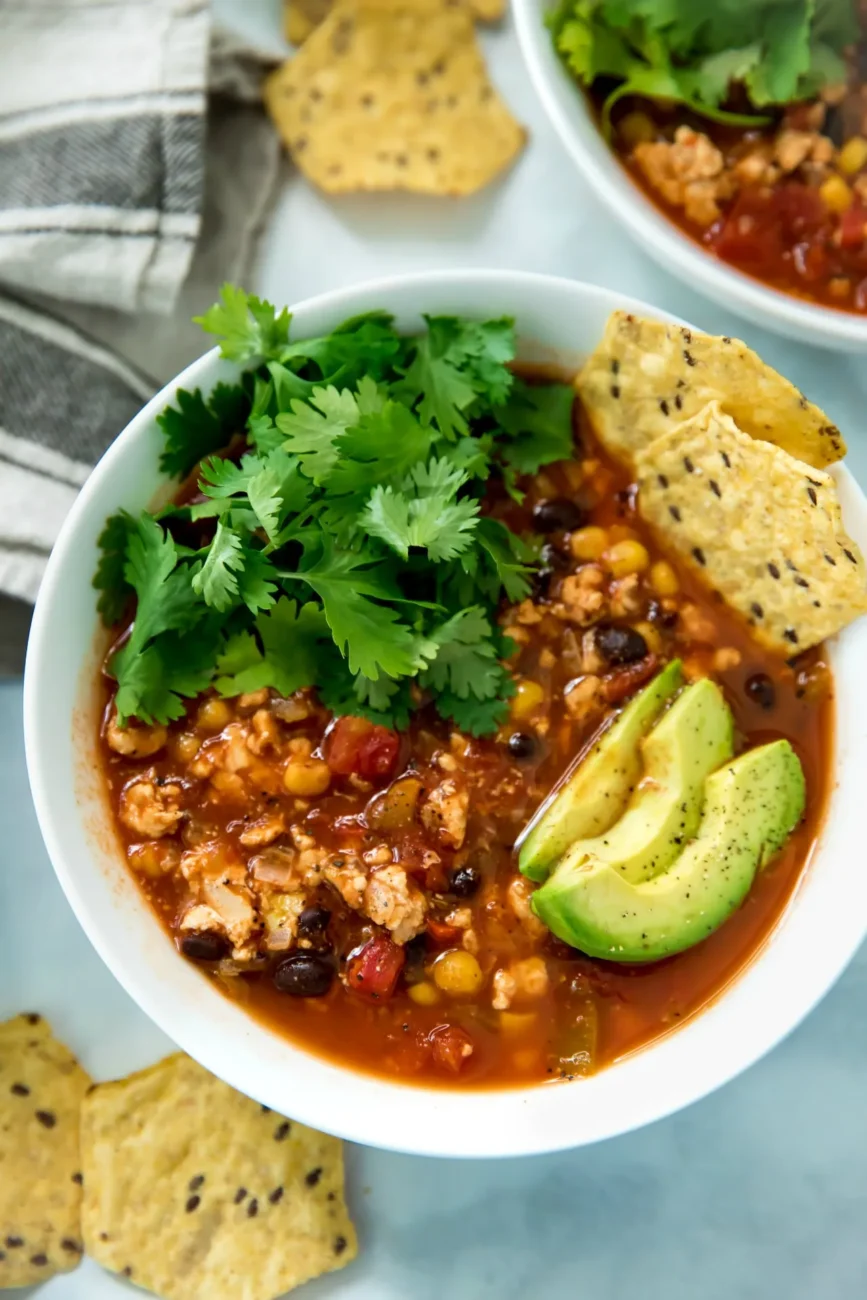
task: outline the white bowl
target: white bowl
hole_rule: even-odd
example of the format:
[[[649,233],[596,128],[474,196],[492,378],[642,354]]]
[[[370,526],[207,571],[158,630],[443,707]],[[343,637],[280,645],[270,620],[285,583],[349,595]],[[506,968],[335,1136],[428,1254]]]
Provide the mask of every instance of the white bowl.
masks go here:
[[[505,1156],[570,1148],[627,1131],[685,1106],[737,1074],[780,1040],[815,1005],[844,969],[867,931],[867,875],[861,862],[863,774],[867,767],[867,694],[863,689],[863,665],[867,656],[867,619],[848,629],[831,649],[840,700],[834,758],[836,783],[829,816],[814,860],[776,933],[751,965],[712,1006],[683,1028],[588,1080],[495,1091],[459,1092],[402,1085],[330,1064],[257,1023],[214,989],[200,972],[181,958],[141,896],[122,859],[99,776],[95,742],[95,675],[100,638],[93,587],[97,538],[106,516],[121,506],[138,511],[168,488],[157,467],[161,437],[154,419],[180,387],[210,389],[218,379],[234,378],[238,370],[213,351],[192,365],[150,402],[111,446],[83,488],[54,549],[35,611],[26,668],[25,719],[27,762],[39,823],[61,885],[93,945],[135,1002],[183,1049],[235,1087],[292,1118],[362,1143],[414,1153],[448,1156]],[[392,311],[404,331],[420,328],[420,312],[516,316],[524,356],[539,358],[540,347],[576,364],[597,342],[614,308],[671,318],[610,291],[565,280],[508,272],[465,271],[446,274],[426,273],[333,292],[296,306],[292,329],[297,337],[320,334],[348,316],[380,307]],[[847,524],[862,545],[867,543],[867,503],[845,469],[838,472]]]
[[[555,6],[555,0],[512,0],[518,36],[529,74],[545,110],[577,167],[598,195],[652,257],[692,287],[750,320],[780,333],[824,347],[853,351],[867,350],[867,316],[812,304],[767,286],[727,264],[685,235],[645,196],[600,135],[584,95],[555,50],[544,16]]]

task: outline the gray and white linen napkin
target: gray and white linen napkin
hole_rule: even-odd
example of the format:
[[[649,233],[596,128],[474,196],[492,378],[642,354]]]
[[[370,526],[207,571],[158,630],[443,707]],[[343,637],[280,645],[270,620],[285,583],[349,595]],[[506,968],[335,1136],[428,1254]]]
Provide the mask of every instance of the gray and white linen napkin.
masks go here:
[[[277,179],[280,146],[261,109],[257,87],[267,60],[212,32],[207,0],[0,0],[0,592],[33,601],[56,533],[93,463],[155,389],[203,350],[203,338],[188,319],[213,299],[223,279],[243,279]]]

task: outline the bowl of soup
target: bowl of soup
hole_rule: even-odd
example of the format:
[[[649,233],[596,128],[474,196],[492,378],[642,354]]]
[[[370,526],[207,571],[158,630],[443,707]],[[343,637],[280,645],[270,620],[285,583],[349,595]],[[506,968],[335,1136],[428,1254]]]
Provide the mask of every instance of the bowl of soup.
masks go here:
[[[785,24],[764,21],[760,5],[715,24],[653,10],[630,30],[619,12],[601,3],[584,14],[575,3],[516,0],[515,19],[525,62],[540,99],[575,165],[613,214],[659,263],[716,301],[769,328],[823,346],[862,350],[867,344],[867,128],[862,91],[863,56],[851,6],[842,5],[825,15],[839,21],[827,39],[818,31],[808,54],[809,34]],[[776,69],[767,83],[762,68]]]
[[[328,294],[282,313],[240,293],[204,317],[223,342],[154,398],[111,447],[81,493],[54,553],[36,611],[26,676],[27,756],[39,821],[60,882],[91,941],[131,996],[189,1054],[250,1097],[313,1126],[371,1145],[452,1157],[521,1154],[576,1146],[637,1127],[697,1099],[758,1059],[805,1015],[844,968],[864,934],[864,884],[853,851],[867,716],[857,684],[863,655],[863,498],[843,465],[843,435],[791,385],[732,340],[712,340],[656,311],[599,288],[514,272],[418,274]],[[731,552],[734,518],[747,542]]]

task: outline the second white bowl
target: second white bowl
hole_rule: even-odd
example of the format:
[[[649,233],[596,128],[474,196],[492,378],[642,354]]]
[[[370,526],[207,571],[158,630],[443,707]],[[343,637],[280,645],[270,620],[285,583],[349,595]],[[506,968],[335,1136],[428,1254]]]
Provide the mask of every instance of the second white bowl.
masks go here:
[[[544,16],[554,5],[554,0],[512,0],[518,37],[529,74],[545,110],[572,159],[589,184],[645,250],[664,267],[696,289],[751,321],[791,337],[824,347],[853,351],[867,350],[867,317],[810,303],[767,286],[722,261],[685,235],[641,192],[600,134],[582,91],[557,54]]]

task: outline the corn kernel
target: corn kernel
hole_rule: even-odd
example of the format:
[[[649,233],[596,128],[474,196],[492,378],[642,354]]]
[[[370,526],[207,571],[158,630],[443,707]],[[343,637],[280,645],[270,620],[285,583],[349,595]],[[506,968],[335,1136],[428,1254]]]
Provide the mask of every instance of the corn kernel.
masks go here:
[[[539,683],[529,679],[525,679],[519,682],[511,704],[511,716],[516,719],[527,718],[539,708],[544,701],[545,695],[544,689]]]
[[[662,647],[662,640],[659,632],[656,626],[647,621],[642,621],[634,625],[634,630],[638,632],[643,638],[650,652],[658,654]]]
[[[299,756],[291,759],[284,770],[283,783],[288,793],[301,797],[313,797],[323,794],[330,786],[331,774],[328,765],[322,760]]]
[[[195,734],[190,732],[184,732],[174,738],[172,746],[175,756],[180,762],[187,763],[191,762],[199,751],[201,742]]]
[[[852,190],[843,178],[835,173],[830,176],[819,188],[819,195],[826,207],[831,211],[838,214],[842,214],[851,206],[854,196]]]
[[[615,543],[604,554],[603,559],[609,570],[616,579],[644,572],[648,567],[650,562],[647,550],[639,541],[627,539]]]
[[[452,949],[443,953],[434,964],[433,971],[434,982],[439,989],[452,996],[471,996],[478,992],[483,982],[483,974],[477,959],[465,949]]]
[[[433,983],[425,980],[412,985],[407,989],[410,999],[420,1006],[428,1007],[436,1005],[439,1001],[439,991]]]
[[[839,169],[847,176],[853,176],[867,164],[867,139],[860,136],[854,136],[846,142],[840,151],[837,161]]]
[[[570,552],[575,559],[586,561],[598,559],[608,547],[609,541],[608,533],[603,528],[596,526],[588,526],[571,533],[569,540]]]
[[[639,111],[633,111],[624,115],[617,125],[617,133],[621,140],[630,148],[640,143],[649,143],[656,138],[657,132],[653,122],[647,114]]]
[[[215,732],[223,729],[232,719],[232,710],[225,700],[213,697],[204,701],[198,709],[196,717],[197,725],[202,729]]]
[[[668,561],[660,560],[652,565],[650,571],[650,582],[656,594],[662,597],[669,597],[675,595],[679,589],[679,582],[673,566]]]

